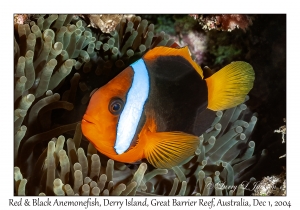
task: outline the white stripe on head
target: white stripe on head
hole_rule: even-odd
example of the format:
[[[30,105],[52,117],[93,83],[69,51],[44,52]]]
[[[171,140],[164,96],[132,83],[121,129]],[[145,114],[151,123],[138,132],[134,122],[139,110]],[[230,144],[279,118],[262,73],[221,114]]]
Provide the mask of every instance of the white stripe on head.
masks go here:
[[[130,146],[132,140],[134,136],[139,122],[142,115],[143,110],[146,99],[147,100],[149,93],[149,77],[147,69],[143,60],[139,58],[139,60],[132,64],[131,66],[134,72],[133,80],[132,85],[128,92],[126,102],[123,110],[120,116],[119,121],[117,127],[117,134],[114,148],[115,148],[117,154],[121,154],[125,152]]]

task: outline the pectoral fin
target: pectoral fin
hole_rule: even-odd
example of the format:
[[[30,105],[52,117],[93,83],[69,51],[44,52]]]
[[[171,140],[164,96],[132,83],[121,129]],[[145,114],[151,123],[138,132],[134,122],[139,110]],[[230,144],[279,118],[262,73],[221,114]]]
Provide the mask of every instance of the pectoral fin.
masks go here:
[[[145,158],[154,166],[158,168],[171,168],[178,165],[182,162],[187,158],[193,155],[199,143],[199,138],[196,136],[181,132],[163,132],[153,133],[149,132],[143,136],[147,142],[144,151]]]

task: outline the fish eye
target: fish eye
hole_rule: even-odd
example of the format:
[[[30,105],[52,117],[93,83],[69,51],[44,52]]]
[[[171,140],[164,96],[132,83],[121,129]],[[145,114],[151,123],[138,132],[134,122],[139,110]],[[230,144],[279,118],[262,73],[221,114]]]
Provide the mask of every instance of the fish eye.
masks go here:
[[[112,98],[109,104],[109,110],[112,114],[116,115],[120,114],[123,108],[124,103],[123,100],[122,100],[119,98]]]

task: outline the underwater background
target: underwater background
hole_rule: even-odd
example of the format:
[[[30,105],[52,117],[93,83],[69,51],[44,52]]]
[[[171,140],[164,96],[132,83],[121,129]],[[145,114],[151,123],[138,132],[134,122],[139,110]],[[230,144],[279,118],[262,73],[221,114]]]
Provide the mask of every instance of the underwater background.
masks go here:
[[[212,195],[285,195],[286,146],[285,141],[285,126],[280,129],[281,134],[273,132],[285,124],[286,112],[286,14],[230,15],[144,15],[85,15],[15,15],[14,19],[15,99],[14,109],[15,155],[14,165],[15,195],[36,195],[40,194],[53,195],[91,195]],[[201,148],[185,163],[171,170],[153,168],[149,163],[125,164],[110,160],[96,151],[82,135],[79,124],[88,103],[90,93],[94,89],[102,86],[130,64],[141,57],[147,50],[159,46],[172,46],[175,42],[181,46],[188,45],[194,59],[203,69],[206,65],[214,72],[233,61],[245,61],[251,64],[255,72],[255,83],[245,104],[218,114],[213,126],[200,140],[206,151]],[[272,175],[278,176],[277,190],[260,192],[245,191],[242,187],[235,191],[226,190],[217,185],[213,190],[206,191],[204,186],[222,181],[239,186],[241,181],[255,182]],[[248,142],[236,146],[217,147],[218,138],[229,139],[227,144],[238,135]],[[221,157],[211,157],[209,150],[220,151]],[[235,132],[228,138],[230,131]],[[212,72],[206,71],[207,77]],[[240,133],[244,133],[245,137],[241,137]]]

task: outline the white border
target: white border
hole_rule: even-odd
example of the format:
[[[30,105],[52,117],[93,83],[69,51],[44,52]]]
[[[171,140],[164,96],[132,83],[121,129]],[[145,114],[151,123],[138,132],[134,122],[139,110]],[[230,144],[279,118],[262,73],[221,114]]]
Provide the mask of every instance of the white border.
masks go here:
[[[299,80],[300,76],[299,71],[299,35],[298,30],[299,18],[298,5],[292,3],[296,1],[280,1],[280,3],[275,3],[271,0],[263,1],[254,0],[250,1],[242,1],[238,0],[230,1],[219,0],[209,1],[193,1],[189,0],[179,1],[161,1],[153,0],[149,2],[145,1],[101,1],[97,0],[83,1],[60,1],[52,0],[48,1],[35,0],[25,1],[15,0],[1,2],[1,31],[0,35],[1,45],[1,79],[0,88],[2,99],[2,105],[0,110],[1,122],[2,139],[1,150],[1,192],[0,206],[8,207],[8,199],[20,199],[13,196],[12,184],[13,180],[13,96],[12,64],[13,62],[13,31],[12,27],[13,17],[13,13],[34,13],[32,14],[44,13],[125,13],[129,14],[134,13],[186,13],[190,14],[209,13],[287,13],[287,113],[287,126],[288,130],[287,141],[287,158],[288,162],[287,171],[287,197],[259,197],[261,201],[273,201],[283,200],[292,202],[292,207],[289,209],[300,209],[299,195],[299,149],[298,145],[299,141],[299,123],[300,112],[299,105]],[[78,197],[66,198],[60,197],[61,200],[86,200],[86,197]],[[241,207],[237,208],[229,207],[222,207],[229,209],[249,209],[249,207]],[[111,197],[110,200],[124,200],[124,197]],[[175,197],[181,200],[192,199],[196,199],[189,197]],[[245,200],[251,200],[257,197],[246,197]],[[173,199],[171,198],[159,197],[160,200]],[[232,197],[227,198],[223,196],[222,200],[230,200]],[[23,197],[23,199],[32,199],[37,197]],[[84,209],[84,207],[72,207],[75,209]],[[66,209],[66,207],[54,207],[58,209]],[[164,207],[164,209],[173,209],[174,207]],[[109,209],[117,209],[114,207],[106,207]],[[130,206],[122,209],[132,209]],[[207,197],[207,202],[212,198]],[[183,207],[175,207],[180,209]]]

